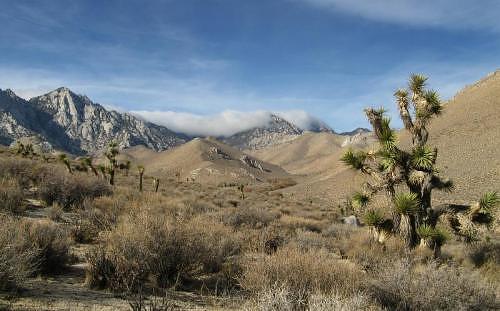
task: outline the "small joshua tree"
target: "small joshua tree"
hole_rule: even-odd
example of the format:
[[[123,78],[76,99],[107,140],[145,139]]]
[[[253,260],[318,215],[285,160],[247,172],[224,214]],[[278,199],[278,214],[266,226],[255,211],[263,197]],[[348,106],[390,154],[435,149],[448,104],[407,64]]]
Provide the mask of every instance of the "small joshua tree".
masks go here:
[[[157,178],[153,178],[153,187],[155,192],[158,192],[159,184],[159,179]]]
[[[60,155],[59,153],[58,159],[61,163],[65,165],[66,168],[70,174],[73,174],[73,172],[70,161],[66,154],[62,153]]]
[[[93,172],[95,176],[98,176],[98,172],[95,167],[94,168],[93,162],[91,157],[85,157],[81,159],[81,164],[88,169],[89,169]]]
[[[145,169],[144,166],[140,165],[137,166],[137,167],[139,175],[139,191],[141,191],[142,193],[143,187],[143,177]]]
[[[108,167],[106,169],[110,177],[109,180],[110,185],[114,185],[114,181],[115,171],[118,166],[117,163],[116,157],[119,153],[118,146],[116,142],[111,142],[108,146],[108,148],[105,154],[106,158],[108,159],[109,163]]]
[[[368,152],[349,150],[344,154],[341,160],[350,167],[368,176],[364,191],[356,193],[352,200],[354,205],[362,208],[369,205],[370,199],[378,193],[385,194],[390,200],[390,212],[393,227],[392,231],[399,234],[410,249],[419,243],[419,239],[432,240],[429,245],[440,247],[445,240],[444,235],[435,228],[440,215],[444,213],[451,214],[455,212],[452,208],[433,208],[431,204],[431,195],[433,190],[451,191],[454,187],[452,182],[439,176],[438,171],[435,167],[438,150],[428,145],[428,139],[429,135],[427,127],[431,120],[441,114],[442,106],[436,91],[426,89],[427,78],[421,75],[414,74],[409,77],[408,89],[400,89],[394,93],[400,117],[403,122],[405,130],[412,136],[412,147],[408,150],[404,150],[397,144],[395,131],[390,127],[390,120],[385,114],[385,110],[369,108],[365,110],[366,115],[372,126],[374,134],[378,141],[378,150]],[[375,228],[383,222],[379,215],[371,215],[369,211],[367,219],[371,219]],[[395,190],[405,187],[407,191],[398,192]],[[417,229],[422,235],[417,234]]]

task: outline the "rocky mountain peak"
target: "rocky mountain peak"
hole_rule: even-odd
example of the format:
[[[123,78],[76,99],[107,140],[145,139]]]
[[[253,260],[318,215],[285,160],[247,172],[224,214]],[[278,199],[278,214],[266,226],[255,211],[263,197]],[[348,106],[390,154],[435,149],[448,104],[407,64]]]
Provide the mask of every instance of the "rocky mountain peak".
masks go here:
[[[14,95],[8,96],[0,92],[0,140],[7,144],[21,137],[39,135],[55,147],[75,154],[94,153],[104,148],[112,141],[116,141],[121,148],[137,145],[144,145],[157,151],[167,149],[185,142],[185,136],[172,132],[167,128],[144,121],[128,114],[123,114],[113,111],[109,111],[100,105],[91,101],[87,96],[76,94],[66,87],[62,87],[42,95],[33,98],[28,102]],[[16,101],[24,105],[12,105]],[[15,101],[10,97],[15,96]]]

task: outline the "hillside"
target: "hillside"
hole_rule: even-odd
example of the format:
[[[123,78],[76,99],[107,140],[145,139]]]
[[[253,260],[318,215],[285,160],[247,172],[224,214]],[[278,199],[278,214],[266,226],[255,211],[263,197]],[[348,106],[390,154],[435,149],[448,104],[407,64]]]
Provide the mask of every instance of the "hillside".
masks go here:
[[[455,190],[452,195],[447,195],[447,198],[461,202],[469,202],[475,200],[485,191],[500,191],[500,73],[500,69],[476,83],[463,89],[454,96],[445,106],[443,114],[430,125],[430,144],[438,146],[438,165],[442,170],[442,175],[450,177],[455,183]],[[401,140],[407,140],[407,136],[403,135]]]
[[[469,203],[475,200],[486,191],[500,191],[500,128],[499,124],[500,116],[500,70],[492,74],[476,83],[463,89],[444,105],[443,115],[432,122],[429,128],[430,138],[429,143],[438,147],[439,152],[437,165],[441,168],[441,174],[452,179],[455,184],[455,189],[452,194],[436,192],[434,197],[437,201],[443,198],[458,203]],[[337,201],[342,200],[360,187],[364,180],[362,176],[346,168],[339,160],[343,152],[334,141],[324,141],[331,144],[330,150],[339,150],[328,155],[319,156],[306,164],[298,159],[307,154],[305,144],[298,139],[289,145],[281,146],[281,150],[275,150],[277,156],[273,157],[273,152],[261,152],[258,156],[271,162],[275,159],[278,163],[283,161],[284,167],[291,172],[309,174],[303,181],[294,187],[288,188],[288,192],[314,197]],[[401,132],[399,139],[403,146],[409,146],[408,134]],[[288,154],[286,159],[277,157],[278,153]],[[290,155],[293,151],[297,153],[297,157]],[[328,150],[325,144],[320,150]]]
[[[278,166],[267,163],[256,159],[232,147],[213,139],[208,139],[196,138],[191,141],[170,150],[159,152],[155,152],[143,147],[136,147],[123,150],[122,157],[125,157],[136,163],[143,164],[146,168],[148,174],[156,176],[165,176],[174,177],[176,173],[180,174],[179,178],[200,182],[246,182],[265,181],[271,178],[280,178],[289,177],[288,173]]]

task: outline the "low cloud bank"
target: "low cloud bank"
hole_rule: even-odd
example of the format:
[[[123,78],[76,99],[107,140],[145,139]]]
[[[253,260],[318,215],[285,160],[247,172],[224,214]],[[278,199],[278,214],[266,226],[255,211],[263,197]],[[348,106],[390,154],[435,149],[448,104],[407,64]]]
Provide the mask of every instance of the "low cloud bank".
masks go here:
[[[227,110],[220,113],[212,115],[201,115],[183,112],[165,111],[131,111],[131,113],[151,122],[165,126],[171,130],[193,136],[227,136],[256,127],[266,126],[270,122],[272,113],[268,111],[259,110],[246,112],[230,110]],[[318,119],[301,110],[294,110],[274,113],[304,130],[315,130],[319,124],[325,124]]]

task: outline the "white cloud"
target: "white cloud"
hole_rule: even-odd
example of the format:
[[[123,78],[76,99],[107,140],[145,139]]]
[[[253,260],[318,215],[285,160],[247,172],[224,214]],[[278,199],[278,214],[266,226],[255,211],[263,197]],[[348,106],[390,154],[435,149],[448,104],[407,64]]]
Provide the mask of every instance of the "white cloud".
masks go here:
[[[227,110],[218,114],[210,115],[201,115],[189,113],[169,111],[131,111],[131,113],[139,116],[151,122],[165,126],[172,130],[194,136],[228,136],[238,132],[260,126],[266,125],[270,120],[270,113],[266,111],[260,111],[244,112],[231,110]]]
[[[151,122],[165,126],[172,130],[194,136],[227,136],[256,127],[267,125],[270,121],[271,112],[262,110],[250,111],[246,112],[231,110],[226,110],[220,113],[211,115],[202,115],[189,113],[169,111],[131,111],[129,112]],[[320,120],[301,110],[292,110],[275,113],[279,116],[305,130],[309,130],[317,128],[318,124],[324,124]]]
[[[321,127],[328,127],[325,123],[318,118],[315,117],[303,110],[291,110],[278,112],[276,114],[286,120],[304,130],[315,130]]]
[[[500,1],[496,0],[481,0],[477,1],[461,0],[345,0],[293,0],[307,3],[317,7],[324,8],[359,16],[373,20],[418,26],[442,26],[448,28],[476,28],[487,29],[496,31],[500,31],[500,20],[498,17],[500,10]]]

